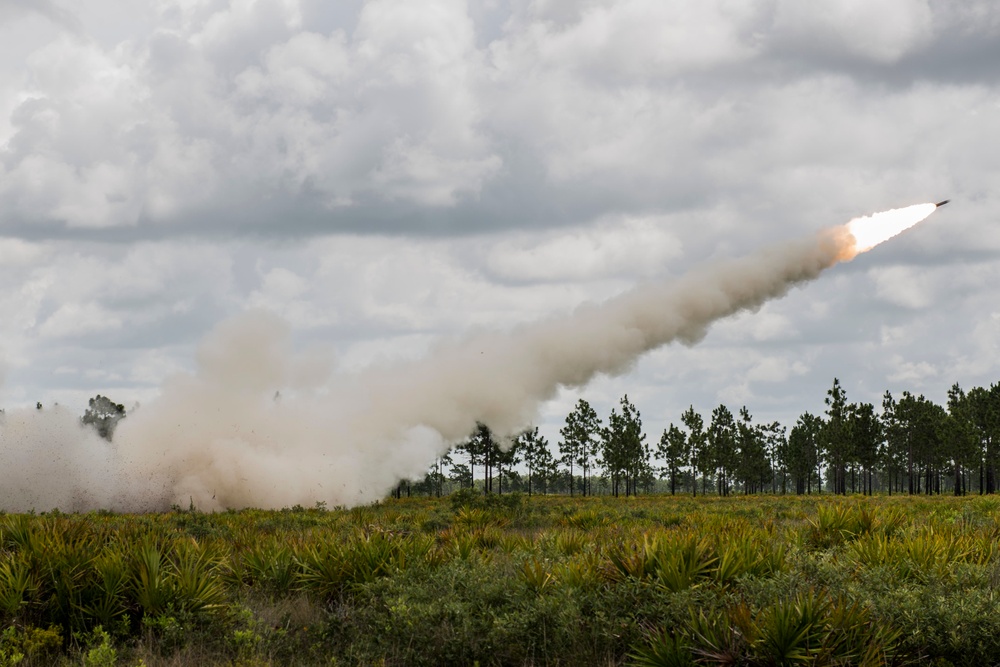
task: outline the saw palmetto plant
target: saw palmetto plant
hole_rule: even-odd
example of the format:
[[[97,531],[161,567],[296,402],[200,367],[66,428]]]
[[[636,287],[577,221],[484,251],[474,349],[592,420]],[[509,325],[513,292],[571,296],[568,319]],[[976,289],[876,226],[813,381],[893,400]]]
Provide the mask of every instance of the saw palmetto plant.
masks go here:
[[[640,665],[738,664],[753,665],[882,665],[941,658],[951,664],[981,664],[1000,650],[1000,603],[993,592],[1000,583],[1000,505],[989,498],[745,498],[637,497],[624,503],[601,497],[539,497],[470,504],[431,499],[403,499],[351,510],[242,511],[207,514],[191,510],[155,515],[82,514],[10,515],[0,517],[0,621],[8,629],[0,640],[0,656],[19,656],[24,665],[81,662],[90,652],[153,667],[159,660],[212,665],[237,662],[327,664],[332,659],[349,664],[500,664],[634,663]]]

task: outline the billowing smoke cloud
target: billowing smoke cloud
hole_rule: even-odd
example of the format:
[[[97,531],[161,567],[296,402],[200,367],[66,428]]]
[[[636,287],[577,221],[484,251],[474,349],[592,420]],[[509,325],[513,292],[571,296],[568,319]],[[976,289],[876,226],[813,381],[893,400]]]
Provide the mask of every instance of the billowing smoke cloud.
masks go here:
[[[0,509],[7,511],[45,510],[57,507],[61,509],[78,509],[108,507],[116,502],[122,476],[113,446],[91,430],[81,427],[79,416],[59,406],[45,410],[25,409],[9,410],[0,416]]]
[[[196,374],[179,374],[166,382],[159,397],[121,421],[110,445],[82,428],[75,417],[59,410],[9,412],[0,432],[0,500],[6,510],[109,507],[125,510],[159,509],[190,502],[203,509],[252,506],[279,507],[324,501],[330,505],[350,505],[380,499],[400,478],[421,476],[432,459],[471,432],[477,420],[510,434],[531,423],[540,404],[553,397],[561,386],[582,386],[597,375],[626,372],[641,354],[672,341],[697,342],[713,321],[745,309],[753,309],[853,254],[854,238],[841,227],[800,242],[773,247],[741,259],[704,267],[674,281],[640,286],[605,303],[584,305],[570,315],[533,323],[505,333],[485,333],[443,343],[421,360],[347,375],[331,373],[329,359],[294,353],[287,324],[267,313],[251,312],[220,324],[200,346]]]

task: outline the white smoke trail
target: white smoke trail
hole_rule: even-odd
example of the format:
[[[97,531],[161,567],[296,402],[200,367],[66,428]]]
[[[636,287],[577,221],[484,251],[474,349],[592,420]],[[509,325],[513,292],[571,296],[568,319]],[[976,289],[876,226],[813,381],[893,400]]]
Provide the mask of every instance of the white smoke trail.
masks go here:
[[[570,315],[526,325],[507,333],[484,334],[441,345],[422,360],[347,376],[332,376],[324,360],[292,353],[288,326],[268,313],[251,312],[219,325],[200,346],[197,373],[177,375],[166,382],[159,397],[120,423],[111,446],[81,428],[74,417],[18,411],[0,428],[0,503],[5,510],[111,507],[124,510],[153,510],[190,502],[204,509],[253,506],[279,507],[323,501],[330,505],[350,505],[379,499],[401,478],[421,476],[431,459],[470,433],[478,420],[509,434],[529,424],[541,403],[553,397],[560,387],[584,385],[597,374],[623,374],[644,352],[676,340],[689,343],[699,340],[712,322],[742,310],[753,309],[859,252],[846,225],[809,239],[767,249],[751,256],[702,268],[672,282],[641,286],[605,303],[584,305]],[[274,400],[277,388],[290,392],[287,400]]]

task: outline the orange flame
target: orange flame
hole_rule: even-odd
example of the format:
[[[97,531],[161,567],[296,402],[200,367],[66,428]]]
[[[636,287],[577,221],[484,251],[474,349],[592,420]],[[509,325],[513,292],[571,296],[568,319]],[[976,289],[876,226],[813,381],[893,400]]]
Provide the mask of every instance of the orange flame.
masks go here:
[[[845,259],[850,259],[860,253],[865,252],[905,231],[925,219],[936,210],[936,203],[924,203],[886,211],[854,219],[845,225],[843,229],[853,238],[853,242],[847,250]]]

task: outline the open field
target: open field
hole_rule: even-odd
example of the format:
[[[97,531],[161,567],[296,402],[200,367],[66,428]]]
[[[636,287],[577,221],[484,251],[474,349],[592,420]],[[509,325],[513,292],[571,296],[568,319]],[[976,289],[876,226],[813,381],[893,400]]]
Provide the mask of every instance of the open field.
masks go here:
[[[780,664],[996,664],[1000,650],[1000,497],[686,497],[590,498],[456,495],[440,499],[406,499],[347,510],[305,509],[216,513],[180,511],[156,515],[7,515],[0,517],[0,613],[6,629],[0,639],[0,665],[86,664],[91,665],[385,665]]]

